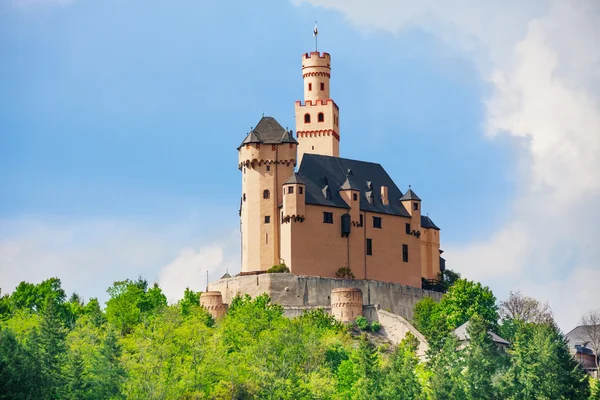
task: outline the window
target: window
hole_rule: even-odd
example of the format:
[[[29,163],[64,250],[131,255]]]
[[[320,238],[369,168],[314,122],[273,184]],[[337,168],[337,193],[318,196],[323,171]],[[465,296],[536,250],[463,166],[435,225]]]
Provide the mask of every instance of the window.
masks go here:
[[[263,199],[268,199],[270,198],[270,194],[269,190],[264,190],[263,193]]]
[[[402,252],[403,262],[408,262],[408,245],[404,244],[402,246]]]
[[[318,113],[318,122],[324,122],[324,113]]]
[[[373,227],[381,229],[382,227],[382,218],[378,217],[373,217]]]
[[[266,167],[266,171],[269,172],[270,170],[270,165],[267,165]]]
[[[323,212],[323,223],[326,223],[333,224],[333,213],[329,212]]]
[[[312,91],[312,83],[308,83],[308,90],[311,91]]]
[[[311,121],[310,113],[309,115],[307,112],[304,116],[304,122],[306,123],[310,123]]]
[[[294,187],[292,186],[288,186],[288,194],[293,194],[294,192]]]
[[[303,194],[303,188],[304,187],[300,186],[297,188],[299,189],[298,192],[299,194]]]
[[[359,224],[362,228],[363,224],[363,214],[360,214],[359,217]]]
[[[411,232],[411,228],[410,223],[405,223],[405,230],[406,234],[410,234]]]
[[[244,192],[243,196],[243,200],[245,203],[246,199],[246,195]]]
[[[325,90],[325,86],[323,82],[321,82],[320,85],[320,90],[323,91]]]
[[[366,241],[366,254],[368,255],[372,255],[372,239],[367,238]]]
[[[358,195],[357,193],[353,193],[353,201],[357,201],[358,199]]]
[[[414,204],[413,202],[413,209],[415,210],[419,210],[419,205],[416,201]]]
[[[270,222],[270,216],[265,216],[264,221],[265,224],[269,224]]]

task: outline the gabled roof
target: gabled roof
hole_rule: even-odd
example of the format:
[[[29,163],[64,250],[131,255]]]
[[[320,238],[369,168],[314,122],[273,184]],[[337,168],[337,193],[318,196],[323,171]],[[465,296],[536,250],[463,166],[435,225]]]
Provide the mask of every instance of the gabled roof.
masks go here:
[[[246,144],[253,143],[277,144],[282,143],[297,143],[291,132],[282,127],[273,117],[267,117],[263,116],[255,128],[251,130],[238,148]]]
[[[589,339],[589,334],[586,333],[586,329],[589,327],[592,327],[600,332],[600,325],[590,325],[586,326],[584,325],[580,325],[575,328],[566,334],[565,337],[568,341],[569,347],[574,348],[577,346],[579,346],[586,349],[589,345],[590,337]]]
[[[436,226],[434,222],[428,217],[430,216],[423,216],[422,214],[421,219],[421,226],[426,229],[431,229],[440,230],[440,228]]]
[[[455,329],[454,332],[455,336],[461,341],[466,341],[470,340],[468,332],[469,320],[462,325]],[[510,343],[493,332],[488,330],[488,334],[490,335],[493,342],[499,344],[506,345],[510,345]]]
[[[409,190],[402,196],[401,200],[403,201],[410,200],[421,201],[421,200],[412,190],[409,185]]]
[[[299,173],[306,185],[306,203],[343,208],[350,208],[337,190],[331,190],[331,195],[329,199],[325,197],[323,191],[326,185],[330,188],[339,188],[343,186],[347,178],[348,170],[352,171],[351,179],[356,187],[360,192],[360,210],[370,212],[396,215],[410,218],[410,214],[406,210],[400,201],[402,193],[380,164],[322,155],[312,154],[304,154],[299,170]],[[388,186],[388,193],[389,205],[384,205],[380,199],[381,186]],[[371,205],[367,199],[367,192],[371,192],[373,200]],[[370,189],[367,182],[371,183]]]
[[[293,172],[291,176],[283,183],[285,184],[305,184],[301,177],[295,172]]]
[[[219,279],[224,279],[231,278],[231,275],[227,272]]]

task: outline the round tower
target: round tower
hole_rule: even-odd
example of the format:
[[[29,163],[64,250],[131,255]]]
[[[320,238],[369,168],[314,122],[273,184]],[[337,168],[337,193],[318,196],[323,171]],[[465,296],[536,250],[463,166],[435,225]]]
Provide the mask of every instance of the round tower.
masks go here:
[[[227,310],[227,306],[222,302],[222,296],[220,292],[216,291],[209,291],[201,294],[200,299],[200,305],[206,309],[210,313],[212,317],[216,320],[220,318],[225,314]]]
[[[330,96],[331,58],[328,53],[311,52],[302,55],[302,71],[304,90],[304,101],[296,101],[295,107],[296,129],[299,144],[298,151],[299,164],[304,154],[309,153],[339,157],[339,109]]]
[[[240,201],[240,228],[242,243],[242,272],[266,271],[274,265],[280,262],[280,251],[279,247],[280,233],[280,218],[279,205],[282,201],[282,192],[281,188],[285,180],[289,178],[293,171],[296,164],[296,156],[297,142],[294,138],[292,132],[282,127],[274,118],[263,116],[256,127],[251,130],[238,148],[238,167],[242,173],[242,193]]]
[[[331,311],[333,316],[338,320],[342,322],[350,322],[355,320],[357,316],[362,316],[363,300],[362,291],[357,288],[336,288],[331,291]]]
[[[320,100],[326,100],[330,98],[330,82],[331,58],[329,53],[310,52],[312,53],[305,53],[302,57],[302,71],[304,82],[304,99],[313,101]]]

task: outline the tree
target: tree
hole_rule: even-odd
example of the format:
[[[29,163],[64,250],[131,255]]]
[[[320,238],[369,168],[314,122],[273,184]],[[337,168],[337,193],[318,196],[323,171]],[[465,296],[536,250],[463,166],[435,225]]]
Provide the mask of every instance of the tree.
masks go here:
[[[416,367],[419,362],[416,352],[419,342],[410,332],[395,349],[388,366],[383,372],[383,377],[381,399],[419,399],[422,393],[422,388],[415,371]]]
[[[589,386],[586,375],[569,352],[565,338],[554,324],[537,324],[522,322],[518,322],[514,342],[509,350],[510,358],[510,366],[500,379],[498,387],[503,398],[516,399],[586,399],[589,395]]]
[[[493,388],[492,379],[499,365],[499,352],[488,332],[489,325],[480,315],[476,314],[471,317],[467,330],[469,338],[469,342],[465,349],[465,362],[466,368],[464,374],[466,385],[468,399],[492,399],[496,398],[496,392]]]
[[[596,371],[600,371],[599,367],[600,347],[600,309],[591,310],[584,315],[583,315],[580,321],[581,329],[581,337],[588,343],[587,346],[594,352],[596,367]]]
[[[447,292],[450,287],[459,279],[461,278],[461,274],[450,269],[444,269],[446,270],[440,272],[439,275],[439,280],[441,281],[442,291],[443,293]]]
[[[432,399],[466,399],[466,384],[463,376],[463,372],[466,366],[464,350],[460,349],[457,339],[454,335],[449,335],[443,342],[443,344],[439,351],[431,352],[427,363],[428,379],[428,391]]]
[[[492,329],[496,329],[498,322],[498,308],[496,304],[496,299],[491,290],[486,286],[464,279],[458,279],[450,288],[440,301],[440,307],[441,313],[445,314],[449,329],[453,330],[468,321],[473,315],[478,314],[487,322]]]
[[[190,315],[192,309],[200,306],[200,297],[199,293],[193,291],[186,287],[183,298],[178,302],[181,309],[182,315]]]
[[[39,384],[40,373],[39,366],[33,354],[23,345],[19,342],[13,332],[8,329],[2,329],[0,326],[0,398],[13,399],[35,399],[43,397],[42,389]]]
[[[64,378],[62,372],[62,368],[65,360],[66,348],[65,344],[66,332],[59,314],[58,306],[49,297],[44,308],[43,317],[40,324],[39,333],[33,338],[37,344],[35,353],[41,368],[41,381],[45,392],[49,398],[57,398],[64,383]]]

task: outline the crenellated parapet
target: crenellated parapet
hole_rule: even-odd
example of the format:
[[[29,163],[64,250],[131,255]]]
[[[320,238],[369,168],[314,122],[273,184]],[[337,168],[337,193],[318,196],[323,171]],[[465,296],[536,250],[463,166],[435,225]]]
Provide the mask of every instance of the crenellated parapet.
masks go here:
[[[335,137],[338,141],[340,141],[340,137],[339,135],[335,130],[331,129],[326,129],[328,130],[316,130],[298,131],[297,134],[298,138],[318,137],[327,136],[331,136]]]
[[[295,103],[296,107],[308,107],[332,104],[335,109],[338,110],[340,109],[333,99],[317,99],[315,100],[305,100],[304,102],[300,101],[296,101]]]
[[[296,166],[296,153],[297,143],[268,144],[252,143],[241,146],[238,151],[238,169],[242,169],[244,167],[252,169],[264,165],[276,164],[288,166]]]

